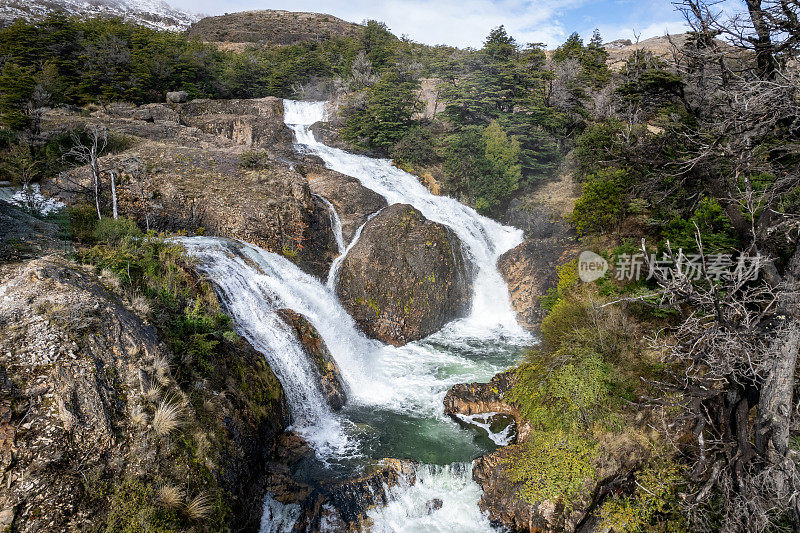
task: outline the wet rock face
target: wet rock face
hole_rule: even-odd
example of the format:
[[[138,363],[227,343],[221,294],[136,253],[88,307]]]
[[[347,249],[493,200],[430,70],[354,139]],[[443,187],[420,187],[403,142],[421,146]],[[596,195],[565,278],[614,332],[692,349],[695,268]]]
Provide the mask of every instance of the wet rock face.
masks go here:
[[[158,337],[155,328],[134,313],[110,280],[98,278],[93,271],[52,255],[0,272],[0,476],[0,521],[13,522],[14,531],[29,532],[86,530],[101,526],[109,510],[112,488],[123,479],[135,479],[143,488],[155,478],[168,479],[176,475],[172,444],[153,433],[153,408],[159,397],[188,398],[187,392],[195,394],[194,383],[184,392],[169,372],[174,355]],[[207,451],[202,462],[211,474],[208,483],[230,497],[225,504],[231,508],[235,529],[251,527],[260,519],[265,462],[277,434],[283,430],[282,394],[278,381],[263,362],[263,357],[243,341],[235,344],[224,341],[227,360],[252,377],[249,388],[263,401],[253,409],[246,391],[204,384],[212,396],[214,416],[199,423],[195,405],[181,402],[184,424],[193,424],[192,430],[219,439],[220,452]]]
[[[393,345],[399,346],[434,333],[449,321],[465,315],[469,311],[471,292],[471,280],[459,241],[453,232],[443,225],[429,221],[410,205],[396,204],[386,208],[364,226],[361,236],[342,263],[336,288],[340,301],[367,335]]]
[[[389,490],[401,484],[413,485],[416,481],[416,465],[413,461],[394,459],[382,459],[371,466],[366,473],[354,478],[343,480],[323,480],[310,484],[299,482],[293,479],[289,468],[281,457],[279,462],[270,464],[270,475],[267,489],[277,501],[283,504],[295,504],[300,506],[301,513],[292,530],[297,531],[365,531],[370,529],[366,519],[367,512],[371,509],[389,503]],[[296,447],[290,440],[289,446]]]
[[[283,309],[278,311],[279,316],[291,327],[303,348],[309,360],[317,370],[319,377],[322,391],[332,409],[337,410],[341,409],[347,400],[345,390],[338,366],[326,346],[323,339],[316,330],[303,315],[289,309]]]
[[[541,307],[540,298],[546,294],[548,289],[555,286],[558,281],[558,267],[565,262],[575,246],[573,242],[556,238],[541,238],[539,239],[527,239],[517,247],[500,256],[497,266],[508,286],[511,303],[517,315],[518,323],[529,330],[537,329],[546,313]]]
[[[386,200],[379,194],[365,187],[356,179],[325,168],[319,165],[305,165],[298,170],[306,176],[312,192],[326,198],[334,207],[340,219],[345,243],[349,243],[357,230],[368,218],[372,214],[387,206]]]

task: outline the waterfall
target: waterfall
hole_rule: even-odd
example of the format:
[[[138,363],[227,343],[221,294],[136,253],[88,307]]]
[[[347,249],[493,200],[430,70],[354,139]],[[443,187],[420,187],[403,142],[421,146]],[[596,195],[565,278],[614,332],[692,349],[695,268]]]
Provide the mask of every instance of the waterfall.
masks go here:
[[[381,211],[369,215],[368,219],[357,228],[349,245],[345,249],[341,251],[340,255],[335,258],[330,267],[327,279],[327,285],[331,290],[335,291],[335,286],[337,278],[338,272],[344,259],[352,248],[358,241],[365,225]]]
[[[523,231],[503,225],[479,214],[473,209],[450,197],[434,195],[423,186],[416,177],[393,166],[390,160],[365,157],[327,146],[317,141],[310,128],[313,124],[326,119],[325,103],[284,100],[284,121],[294,132],[298,144],[322,159],[328,168],[357,179],[366,187],[384,196],[389,204],[400,203],[410,204],[431,220],[448,226],[456,233],[469,260],[476,270],[471,315],[465,320],[464,327],[483,337],[490,332],[496,335],[502,334],[525,335],[516,320],[505,283],[496,267],[499,256],[520,244],[523,239]]]
[[[314,196],[319,199],[324,203],[325,203],[329,211],[329,218],[331,223],[331,227],[335,237],[337,245],[337,249],[340,256],[345,253],[346,247],[344,240],[342,226],[340,218],[334,207],[330,201],[322,196],[314,194]]]
[[[311,320],[324,310],[319,304],[315,310],[300,304],[299,299],[307,298],[324,306],[326,301],[335,300],[315,278],[304,273],[288,260],[276,254],[266,252],[256,247],[228,239],[195,237],[176,239],[197,262],[197,269],[213,281],[224,306],[233,319],[238,332],[264,355],[283,386],[292,417],[292,429],[306,438],[323,458],[332,455],[348,455],[356,445],[346,435],[343,420],[331,411],[322,393],[316,373],[291,329],[274,312],[279,309],[289,308],[304,314]],[[340,308],[338,318],[345,324],[349,316]]]
[[[491,531],[490,523],[477,507],[482,490],[471,478],[471,459],[492,446],[475,444],[471,436],[443,414],[442,401],[447,390],[456,383],[487,380],[516,363],[531,338],[518,326],[509,299],[507,288],[495,265],[499,256],[522,241],[522,233],[482,216],[451,198],[432,195],[415,177],[392,166],[391,161],[358,156],[316,142],[309,126],[325,117],[325,103],[284,101],[285,123],[296,133],[297,147],[320,157],[329,168],[358,179],[364,186],[384,196],[388,203],[410,203],[429,219],[447,225],[455,232],[474,271],[474,296],[470,314],[425,339],[396,348],[364,336],[336,297],[334,286],[341,262],[358,240],[365,225],[361,226],[347,245],[341,237],[341,223],[333,206],[326,199],[340,254],[332,264],[326,283],[306,273],[284,257],[241,242],[223,238],[197,237],[177,239],[196,260],[197,268],[212,281],[239,333],[266,357],[286,392],[294,429],[310,443],[316,455],[327,467],[384,457],[413,457],[422,461],[417,470],[417,482],[392,488],[388,506],[370,511],[374,531]],[[286,307],[304,315],[320,334],[339,367],[349,400],[342,412],[334,413],[327,407],[315,374],[292,330],[277,317],[275,311]],[[281,531],[291,528],[299,509],[282,505],[268,496],[261,531]]]
[[[493,529],[488,519],[479,509],[478,505],[482,490],[472,479],[472,463],[455,463],[442,466],[420,464],[416,470],[416,481],[413,485],[401,484],[390,489],[390,500],[387,506],[370,510],[367,515],[372,521],[371,533],[439,532],[444,533],[455,531],[464,533],[489,531]]]

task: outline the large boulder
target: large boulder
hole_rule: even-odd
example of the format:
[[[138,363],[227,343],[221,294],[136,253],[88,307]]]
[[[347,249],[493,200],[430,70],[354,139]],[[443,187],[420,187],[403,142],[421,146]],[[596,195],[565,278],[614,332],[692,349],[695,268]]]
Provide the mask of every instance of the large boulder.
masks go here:
[[[285,323],[291,327],[309,360],[317,371],[322,391],[332,409],[337,410],[342,408],[346,401],[345,389],[338,366],[330,353],[321,336],[310,322],[301,314],[289,309],[282,309],[277,312]]]
[[[340,219],[345,243],[349,243],[357,230],[372,214],[387,206],[385,198],[372,190],[365,187],[355,178],[327,169],[320,165],[306,165],[298,169],[306,176],[312,192],[327,199],[334,207]]]
[[[187,92],[183,91],[172,91],[166,93],[166,99],[168,103],[185,103],[188,98]]]
[[[430,221],[410,205],[396,204],[386,208],[365,224],[359,239],[342,262],[338,276],[336,288],[339,299],[365,333],[372,337],[397,346],[420,339],[437,331],[447,322],[464,315],[469,311],[471,292],[471,276],[458,239],[450,229],[443,225]]]

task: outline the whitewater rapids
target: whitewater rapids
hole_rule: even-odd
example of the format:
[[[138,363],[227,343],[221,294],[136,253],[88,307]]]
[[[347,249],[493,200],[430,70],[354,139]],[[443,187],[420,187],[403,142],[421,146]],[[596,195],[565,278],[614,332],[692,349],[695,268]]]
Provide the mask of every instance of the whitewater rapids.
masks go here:
[[[389,489],[389,506],[369,512],[374,531],[489,531],[492,527],[478,508],[481,490],[471,479],[471,459],[493,445],[473,443],[473,436],[443,414],[442,401],[447,390],[457,383],[487,380],[514,364],[531,338],[517,323],[506,286],[495,265],[499,256],[522,242],[522,232],[495,222],[451,198],[433,195],[413,176],[394,167],[389,160],[359,156],[316,142],[309,126],[325,118],[324,102],[297,102],[285,100],[284,122],[295,132],[297,148],[320,157],[328,168],[358,179],[362,185],[384,196],[389,204],[409,203],[431,220],[447,225],[457,234],[474,273],[472,309],[467,317],[449,323],[436,335],[395,348],[364,336],[339,302],[334,289],[338,265],[361,234],[361,227],[349,244],[341,238],[341,225],[333,206],[326,200],[340,253],[325,281],[305,273],[286,258],[246,243],[222,238],[196,237],[177,239],[197,261],[197,268],[213,282],[239,333],[264,355],[283,385],[292,417],[292,429],[309,441],[321,462],[331,468],[383,457],[408,457],[420,461],[416,483]],[[321,335],[341,371],[349,401],[339,413],[328,408],[313,372],[291,330],[277,317],[275,311],[286,307],[304,315]],[[294,506],[283,506],[268,496],[261,531],[289,531],[300,513]],[[433,499],[442,499],[442,508],[430,512],[425,503]]]

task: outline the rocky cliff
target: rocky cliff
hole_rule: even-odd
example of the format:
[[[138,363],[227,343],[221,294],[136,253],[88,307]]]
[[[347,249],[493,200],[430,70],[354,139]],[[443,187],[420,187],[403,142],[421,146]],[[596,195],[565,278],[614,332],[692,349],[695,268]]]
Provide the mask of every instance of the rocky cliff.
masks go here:
[[[288,257],[305,270],[320,277],[325,277],[329,266],[338,251],[330,225],[328,207],[313,197],[307,179],[294,168],[290,133],[283,124],[282,100],[275,98],[252,100],[209,101],[198,100],[180,104],[152,104],[145,106],[111,105],[87,118],[61,110],[49,112],[43,117],[42,126],[46,136],[89,128],[106,128],[112,136],[124,139],[123,148],[100,159],[100,166],[116,174],[120,213],[137,221],[140,226],[163,231],[224,236],[243,240]],[[49,192],[72,204],[87,200],[72,192],[87,185],[91,173],[84,166],[65,174],[49,183]],[[107,193],[103,203],[110,203]]]
[[[337,282],[336,289],[341,302],[365,333],[390,344],[399,345],[422,338],[439,330],[447,322],[464,315],[469,309],[471,293],[471,279],[459,240],[448,227],[428,220],[418,211],[409,205],[395,204],[383,210],[365,225],[359,238],[342,263]]]
[[[224,342],[225,362],[213,379],[190,383],[172,373],[173,354],[159,338],[156,331],[133,307],[112,276],[99,277],[92,271],[53,255],[20,266],[6,265],[0,272],[0,460],[3,479],[0,488],[0,526],[24,532],[82,530],[110,523],[119,528],[187,528],[199,525],[255,529],[260,518],[266,460],[284,423],[281,386],[260,355],[242,340]]]

